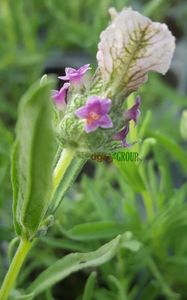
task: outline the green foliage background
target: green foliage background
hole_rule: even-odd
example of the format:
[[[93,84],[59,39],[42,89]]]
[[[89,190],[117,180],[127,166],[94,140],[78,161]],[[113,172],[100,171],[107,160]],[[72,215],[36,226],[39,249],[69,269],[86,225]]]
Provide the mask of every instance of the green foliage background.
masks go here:
[[[81,52],[89,56],[94,63],[100,31],[104,29],[109,20],[107,13],[108,7],[114,6],[118,9],[129,5],[157,21],[167,22],[177,40],[177,47],[171,68],[166,77],[150,74],[148,82],[138,91],[142,98],[141,120],[130,138],[141,141],[130,150],[138,150],[142,159],[138,164],[121,162],[111,164],[88,162],[89,176],[85,171],[67,195],[57,213],[57,221],[45,237],[41,238],[33,249],[19,277],[17,287],[18,299],[20,299],[21,288],[27,290],[31,282],[44,270],[66,254],[73,252],[84,252],[93,251],[119,234],[123,236],[123,242],[117,249],[112,260],[99,267],[89,268],[73,274],[42,292],[36,299],[49,300],[55,299],[72,300],[118,300],[187,299],[187,184],[187,143],[180,134],[180,125],[181,113],[187,106],[187,61],[186,57],[187,41],[187,4],[185,0],[132,1],[128,0],[73,0],[69,1],[55,0],[28,1],[20,0],[1,0],[0,7],[0,111],[1,118],[0,130],[0,282],[4,276],[8,263],[8,244],[14,235],[11,210],[12,196],[9,171],[10,167],[10,154],[14,137],[14,127],[17,116],[17,108],[19,100],[30,84],[41,76],[50,57],[54,57],[70,53],[75,56]],[[51,279],[56,274],[50,273]]]

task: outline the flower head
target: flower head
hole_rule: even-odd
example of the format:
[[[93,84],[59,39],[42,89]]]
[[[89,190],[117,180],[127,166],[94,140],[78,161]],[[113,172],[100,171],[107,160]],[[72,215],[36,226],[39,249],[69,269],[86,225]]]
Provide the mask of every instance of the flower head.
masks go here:
[[[149,71],[154,71],[165,74],[169,68],[175,47],[175,39],[165,24],[153,22],[148,18],[135,11],[130,8],[125,8],[118,14],[114,9],[110,10],[112,17],[111,23],[101,34],[97,55],[98,67],[90,83],[86,86],[80,84],[82,78],[89,68],[88,64],[78,69],[66,68],[66,75],[59,78],[63,80],[69,80],[73,87],[68,95],[68,101],[65,114],[64,114],[59,126],[59,135],[61,143],[63,147],[74,146],[80,154],[82,151],[90,153],[112,152],[121,147],[121,142],[124,147],[130,146],[126,140],[129,130],[131,130],[130,121],[133,120],[136,125],[140,112],[140,97],[137,97],[134,105],[124,112],[123,110],[124,102],[130,94],[138,89],[141,84],[145,82]]]
[[[103,99],[97,96],[91,96],[88,100],[84,106],[75,111],[75,113],[78,118],[85,119],[86,123],[84,128],[87,133],[94,131],[99,127],[104,128],[111,128],[113,125],[112,121],[108,114],[109,111],[111,106],[111,100],[109,99]]]
[[[70,85],[69,83],[65,83],[61,89],[59,90],[53,90],[52,93],[52,97],[54,101],[58,108],[62,108],[66,103],[65,101],[68,89]]]
[[[57,77],[60,79],[65,81],[67,80],[73,83],[78,83],[80,82],[82,78],[85,74],[90,68],[90,64],[86,64],[84,65],[78,69],[71,68],[69,67],[65,68],[65,71],[66,75],[64,76]]]
[[[139,111],[141,100],[140,96],[137,96],[136,99],[136,101],[134,105],[124,113],[125,121],[128,121],[133,120],[135,123],[136,125],[139,116],[140,114],[140,109]]]

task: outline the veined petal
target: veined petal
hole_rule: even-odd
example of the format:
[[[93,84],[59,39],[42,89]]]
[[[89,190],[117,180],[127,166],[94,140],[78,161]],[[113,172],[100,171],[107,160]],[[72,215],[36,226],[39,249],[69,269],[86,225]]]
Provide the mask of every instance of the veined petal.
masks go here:
[[[140,85],[146,80],[148,71],[156,71],[160,73],[165,74],[169,68],[175,47],[175,39],[169,30],[167,25],[156,22],[153,22],[148,18],[129,8],[125,9],[114,17],[112,23],[101,33],[97,56],[98,64],[103,81],[107,83],[110,82],[113,88],[122,92],[126,96],[131,92],[137,90]]]

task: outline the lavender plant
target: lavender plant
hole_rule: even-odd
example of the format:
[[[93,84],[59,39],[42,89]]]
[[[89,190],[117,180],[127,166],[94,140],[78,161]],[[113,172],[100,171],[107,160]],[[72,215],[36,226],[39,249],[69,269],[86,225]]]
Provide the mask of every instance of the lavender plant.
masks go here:
[[[0,300],[7,300],[14,286],[16,279],[25,259],[37,237],[45,234],[49,226],[53,224],[55,213],[65,194],[72,184],[90,155],[103,152],[110,154],[123,147],[130,147],[127,138],[132,129],[130,125],[132,120],[136,125],[140,111],[140,96],[136,97],[135,102],[127,108],[126,101],[129,95],[138,90],[139,86],[145,82],[149,71],[154,71],[165,74],[169,68],[175,46],[175,40],[165,24],[154,22],[128,7],[118,13],[113,9],[109,9],[112,19],[111,23],[101,34],[97,55],[98,67],[93,77],[85,82],[85,74],[90,70],[90,65],[86,64],[78,69],[66,68],[66,75],[58,78],[66,82],[60,90],[53,90],[54,84],[53,79],[44,78],[32,86],[23,97],[20,103],[18,123],[16,130],[16,140],[14,146],[12,160],[12,180],[14,197],[13,212],[15,231],[20,240],[20,244],[13,259],[0,291]],[[62,259],[59,264],[54,264],[53,269],[56,273],[56,277],[50,282],[50,268],[40,275],[27,290],[28,294],[21,299],[32,299],[48,286],[56,283],[59,278],[64,278],[69,274],[83,268],[96,266],[104,263],[113,257],[116,252],[128,239],[125,233],[93,252],[81,254],[72,254]],[[130,143],[139,142],[136,140],[131,140]]]

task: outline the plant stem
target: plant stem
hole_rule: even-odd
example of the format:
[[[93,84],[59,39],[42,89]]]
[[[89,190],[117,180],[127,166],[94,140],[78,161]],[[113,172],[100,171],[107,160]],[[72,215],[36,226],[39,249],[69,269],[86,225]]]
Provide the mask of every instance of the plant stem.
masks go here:
[[[15,255],[11,263],[8,271],[5,278],[0,291],[0,300],[7,300],[13,287],[14,287],[16,279],[18,275],[24,261],[33,243],[33,241],[31,242],[27,240],[23,240],[21,239],[19,246]],[[53,189],[52,194],[55,192],[61,180],[70,164],[73,159],[75,154],[75,150],[71,149],[64,149],[61,154],[60,158],[54,170],[53,177]]]
[[[75,150],[73,149],[67,148],[69,149],[64,149],[61,154],[60,158],[54,170],[53,177],[53,193],[54,193],[60,182],[67,169],[71,162],[74,157],[75,153]]]
[[[9,269],[7,273],[0,291],[0,300],[7,300],[12,289],[13,288],[18,274],[29,251],[32,245],[32,242],[30,242],[27,240],[21,240],[19,246],[15,255],[12,261]]]

